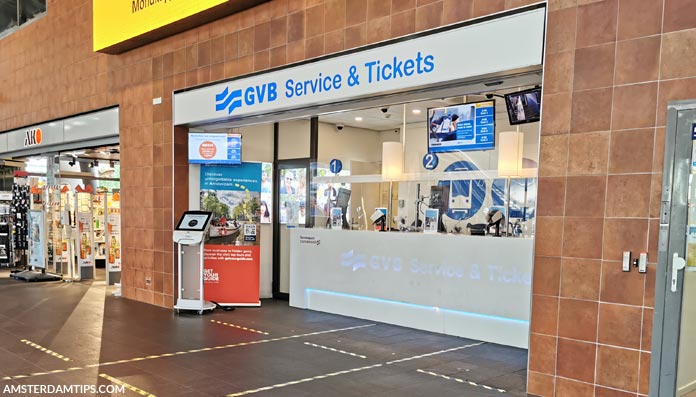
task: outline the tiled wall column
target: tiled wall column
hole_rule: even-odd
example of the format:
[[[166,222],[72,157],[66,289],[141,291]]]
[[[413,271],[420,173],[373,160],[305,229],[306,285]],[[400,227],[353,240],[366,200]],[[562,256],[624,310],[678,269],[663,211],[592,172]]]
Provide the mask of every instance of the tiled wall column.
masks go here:
[[[538,204],[538,219],[530,344],[529,392],[543,396],[634,396],[648,393],[661,177],[664,153],[664,129],[667,100],[696,98],[694,51],[688,51],[696,42],[696,19],[693,12],[693,3],[685,0],[550,1],[545,69]],[[647,275],[621,272],[622,251],[632,251],[634,256],[647,249],[650,269]]]

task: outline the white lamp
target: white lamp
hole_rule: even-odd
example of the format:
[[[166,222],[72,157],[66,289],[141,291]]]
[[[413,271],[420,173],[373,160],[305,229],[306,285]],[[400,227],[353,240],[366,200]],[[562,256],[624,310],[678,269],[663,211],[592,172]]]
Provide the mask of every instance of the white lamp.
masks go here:
[[[393,181],[399,179],[403,172],[403,145],[399,142],[383,142],[382,159],[382,179],[388,181]]]
[[[510,131],[499,133],[498,166],[498,175],[501,177],[507,177],[507,196],[505,200],[505,234],[508,235],[510,222],[509,217],[509,208],[511,192],[511,177],[520,177],[522,170],[523,144],[524,138],[524,134],[516,131]]]
[[[498,175],[502,177],[519,177],[522,172],[523,142],[524,140],[524,133],[513,131],[499,133],[498,167]]]

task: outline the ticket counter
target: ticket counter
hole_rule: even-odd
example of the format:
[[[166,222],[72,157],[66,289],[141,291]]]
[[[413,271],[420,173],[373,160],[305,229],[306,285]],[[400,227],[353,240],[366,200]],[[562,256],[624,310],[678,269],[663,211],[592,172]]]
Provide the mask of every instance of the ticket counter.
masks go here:
[[[291,231],[290,262],[290,306],[340,314],[480,340],[526,348],[528,343],[532,266],[533,238],[503,238],[413,233],[386,233],[321,229],[295,229]]]

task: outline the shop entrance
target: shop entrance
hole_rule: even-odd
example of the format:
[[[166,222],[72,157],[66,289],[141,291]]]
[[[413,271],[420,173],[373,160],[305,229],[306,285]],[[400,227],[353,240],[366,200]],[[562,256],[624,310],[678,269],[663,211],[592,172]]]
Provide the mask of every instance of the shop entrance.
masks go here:
[[[13,258],[14,265],[40,267],[44,262],[46,272],[60,275],[65,279],[75,280],[92,279],[113,284],[120,280],[120,147],[116,144],[96,147],[76,149],[38,155],[14,158],[17,168],[11,193],[13,201],[9,203],[15,213],[13,227],[15,231]],[[26,210],[27,230],[26,248],[21,219]],[[26,207],[21,204],[25,194],[28,198]]]
[[[30,281],[48,281],[62,278],[68,280],[102,280],[110,285],[119,282],[121,267],[119,108],[110,108],[26,127],[0,134],[0,149],[4,154],[4,168],[9,171],[2,173],[2,191],[0,197],[0,265],[24,270],[14,274],[15,279]]]

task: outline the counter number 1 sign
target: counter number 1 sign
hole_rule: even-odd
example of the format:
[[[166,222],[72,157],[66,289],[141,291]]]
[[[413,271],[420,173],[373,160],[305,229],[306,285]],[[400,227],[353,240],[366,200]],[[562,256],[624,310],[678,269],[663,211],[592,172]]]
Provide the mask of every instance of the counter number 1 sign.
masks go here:
[[[423,167],[428,170],[432,170],[436,168],[439,164],[439,160],[438,156],[434,153],[427,153],[423,158]]]
[[[329,166],[330,170],[333,174],[337,174],[341,172],[342,168],[342,164],[341,160],[337,159],[332,159],[330,162]]]

